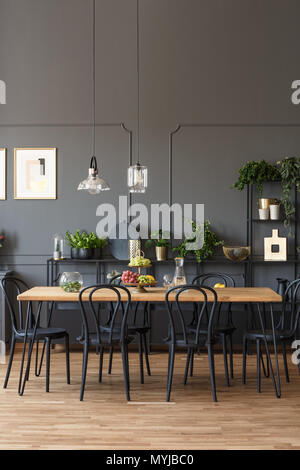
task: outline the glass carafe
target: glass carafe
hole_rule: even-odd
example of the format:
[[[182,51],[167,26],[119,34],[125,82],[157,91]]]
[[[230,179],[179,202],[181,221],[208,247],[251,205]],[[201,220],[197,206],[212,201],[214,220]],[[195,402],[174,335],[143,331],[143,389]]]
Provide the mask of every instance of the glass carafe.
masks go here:
[[[178,257],[174,259],[175,263],[175,272],[173,277],[172,286],[173,287],[186,284],[186,279],[183,264],[184,266],[184,258],[180,257]]]

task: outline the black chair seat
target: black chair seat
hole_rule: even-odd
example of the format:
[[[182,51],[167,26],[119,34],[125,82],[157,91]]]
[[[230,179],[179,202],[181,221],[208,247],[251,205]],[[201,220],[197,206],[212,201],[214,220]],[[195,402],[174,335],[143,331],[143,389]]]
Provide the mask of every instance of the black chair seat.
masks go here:
[[[265,335],[263,334],[262,330],[249,330],[245,333],[245,337],[250,340],[256,341],[256,339],[260,339],[264,340],[265,336],[268,343],[273,341],[273,335],[272,330],[268,329],[265,330]],[[294,333],[289,330],[276,330],[275,333],[275,337],[280,340],[287,339],[291,339],[294,337]]]
[[[66,336],[66,330],[62,328],[37,328],[36,333],[36,340],[40,340],[49,337],[52,339],[56,339],[61,338]],[[25,334],[25,329],[20,329],[22,330],[18,330],[16,336],[19,337],[24,338]],[[28,329],[27,334],[28,338],[33,336],[33,331],[35,331],[31,328],[32,329]]]
[[[195,345],[195,335],[191,334],[187,336],[187,340],[186,342],[182,334],[177,334],[175,340],[175,344],[177,347],[188,348],[196,350],[200,347],[202,346],[206,346],[207,344],[207,331],[206,331],[201,334],[200,332],[200,334],[199,343]],[[166,337],[163,341],[167,344],[172,344],[172,342],[171,338]],[[215,338],[211,338],[211,344],[215,344]]]
[[[100,336],[100,344],[96,333],[90,333],[89,336],[89,344],[98,346],[105,345],[115,345],[120,344],[120,334],[118,333],[113,334],[111,340],[110,339],[110,333],[108,332],[102,332]],[[127,336],[125,339],[126,343],[128,344],[133,341],[134,337],[132,336]],[[83,338],[78,336],[77,340],[80,344],[84,344],[85,342]]]
[[[215,334],[226,333],[231,334],[229,333],[233,333],[236,329],[237,328],[233,325],[224,325],[220,324],[222,325],[216,325],[214,328],[214,330]]]
[[[141,325],[128,325],[127,329],[129,334],[129,335],[137,333],[147,333],[150,329],[150,327],[149,326]],[[110,330],[110,328],[109,327],[101,326],[100,329],[101,332],[109,332]],[[117,326],[114,326],[114,331],[117,332],[121,331],[121,327],[119,325],[115,325]]]

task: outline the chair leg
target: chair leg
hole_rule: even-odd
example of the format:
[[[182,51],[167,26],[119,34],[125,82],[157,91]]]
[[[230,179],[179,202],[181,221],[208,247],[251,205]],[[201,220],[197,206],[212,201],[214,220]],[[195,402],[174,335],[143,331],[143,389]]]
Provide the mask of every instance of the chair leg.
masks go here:
[[[233,346],[232,337],[232,333],[230,333],[228,337],[229,341],[229,346],[230,364],[230,376],[232,380],[234,378],[234,374],[233,357]]]
[[[229,378],[228,366],[227,355],[227,353],[226,335],[221,333],[221,338],[223,351],[224,366],[225,374],[226,384],[229,388],[230,385]]]
[[[126,395],[127,401],[130,401],[130,392],[129,373],[129,369],[128,354],[128,350],[127,345],[123,344],[122,346],[121,344],[122,358],[123,368],[124,380]]]
[[[51,343],[51,339],[49,338],[47,338],[46,351],[46,392],[49,392],[50,370],[50,355]]]
[[[35,376],[38,376],[38,370],[39,354],[39,340],[37,340],[36,343],[36,352],[35,369]]]
[[[99,375],[98,380],[100,384],[102,381],[102,377],[103,363],[104,349],[101,345],[100,347],[100,351],[99,368]]]
[[[214,356],[213,349],[211,344],[208,344],[208,354],[209,362],[210,374],[211,384],[213,396],[213,401],[216,402],[217,402],[216,390],[215,379],[215,375]]]
[[[260,393],[261,391],[261,348],[260,339],[258,339],[256,340],[257,366],[257,392]]]
[[[42,350],[40,362],[39,366],[39,368],[37,364],[38,358],[38,351],[37,349],[36,360],[35,374],[37,377],[40,376],[43,363],[44,356],[46,347],[46,339],[43,344],[43,348]]]
[[[194,360],[194,353],[195,353],[194,349],[191,350],[190,365],[190,377],[193,377]]]
[[[142,336],[143,338],[144,350],[145,356],[145,360],[147,371],[148,376],[151,376],[150,364],[149,363],[148,346],[147,341],[146,334],[145,332]]]
[[[84,400],[83,399],[85,387],[86,377],[87,370],[88,356],[88,344],[86,341],[84,344],[83,355],[82,374],[82,378],[80,394],[80,401]]]
[[[11,341],[10,351],[10,355],[7,370],[5,380],[3,388],[7,388],[7,386],[10,374],[13,361],[16,340],[14,335],[13,334]]]
[[[169,349],[169,361],[167,389],[167,394],[166,401],[169,402],[170,400],[170,396],[172,384],[173,372],[174,366],[175,346],[176,345],[172,344],[171,345]]]
[[[269,363],[266,355],[266,364],[265,366],[265,362],[264,360],[262,348],[261,347],[260,360],[261,358],[261,363],[263,371],[265,377],[269,377]]]
[[[185,370],[184,379],[183,383],[185,386],[187,382],[187,378],[189,369],[191,354],[192,350],[189,348],[187,351],[186,365]]]
[[[242,383],[245,384],[246,384],[246,368],[247,354],[248,350],[247,343],[248,342],[246,337],[244,335],[243,340],[243,359],[242,376]]]
[[[286,349],[286,345],[284,341],[282,341],[282,350],[284,366],[286,378],[286,382],[288,383],[290,382],[289,378],[289,374],[287,360]]]
[[[142,338],[141,334],[138,335],[139,345],[138,343],[139,349],[139,355],[140,373],[140,383],[143,384],[144,384],[144,377],[143,360],[143,351]]]
[[[112,346],[110,346],[109,353],[109,357],[108,374],[110,375],[112,371],[112,365],[113,357],[114,347]]]
[[[66,355],[66,370],[67,380],[67,384],[70,384],[70,362],[69,345],[69,336],[68,333],[65,337],[65,341]]]

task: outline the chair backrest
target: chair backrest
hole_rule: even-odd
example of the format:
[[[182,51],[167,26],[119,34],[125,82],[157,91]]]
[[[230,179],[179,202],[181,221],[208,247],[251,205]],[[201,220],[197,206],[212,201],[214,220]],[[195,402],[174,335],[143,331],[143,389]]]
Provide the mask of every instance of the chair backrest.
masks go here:
[[[233,278],[229,275],[224,273],[214,272],[204,273],[196,276],[191,283],[201,286],[208,285],[213,288],[216,283],[221,283],[225,285],[225,287],[235,287],[235,282]],[[229,303],[225,312],[226,316],[225,323],[228,325],[233,325],[232,318],[231,304]],[[223,316],[224,308],[222,308],[222,303],[218,303],[218,310],[216,322],[218,324],[220,323]],[[197,315],[195,308],[193,316],[193,324]]]
[[[131,296],[130,292],[126,287],[122,286],[115,287],[107,284],[102,284],[98,285],[91,285],[80,290],[79,297],[79,301],[81,309],[83,332],[83,338],[88,339],[89,332],[88,319],[90,315],[94,325],[97,337],[98,343],[101,344],[101,338],[99,320],[97,316],[95,304],[100,302],[95,300],[95,294],[103,289],[112,291],[115,295],[116,299],[113,304],[113,311],[109,323],[109,343],[111,343],[114,332],[114,328],[116,324],[116,320],[119,313],[121,314],[121,331],[120,342],[124,341],[127,327],[127,318],[129,309],[131,302]],[[83,297],[89,290],[88,300],[84,302]],[[125,301],[121,299],[121,293],[125,293]],[[108,327],[107,323],[103,326]],[[124,306],[124,301],[125,303],[125,309]]]
[[[300,311],[300,279],[296,279],[296,280],[289,282],[283,296],[282,315],[281,321],[281,325],[280,325],[282,329],[288,328],[293,335],[296,331],[298,326]]]
[[[211,342],[213,335],[213,331],[214,315],[216,311],[217,301],[217,295],[214,289],[208,286],[185,285],[174,287],[168,290],[165,297],[169,319],[171,340],[175,341],[176,336],[176,332],[175,328],[176,324],[176,316],[178,317],[181,330],[185,344],[199,344],[201,326],[205,314],[208,313],[208,324],[206,325],[207,335],[207,343]],[[191,339],[187,332],[187,328],[186,315],[185,315],[182,307],[188,303],[182,300],[183,294],[187,291],[191,292],[193,291],[202,294],[201,298],[197,301],[192,302],[199,304],[199,309],[196,328],[195,329],[194,338]],[[170,301],[170,296],[175,294],[175,299],[176,311],[173,307],[174,301]],[[212,300],[208,300],[208,294],[212,293]]]
[[[224,283],[225,287],[235,287],[235,282],[233,278],[229,275],[224,273],[214,272],[212,273],[205,273],[198,275],[192,280],[192,284],[195,284],[200,286],[205,285],[209,285],[209,281],[213,281],[214,285],[216,283]],[[213,285],[209,287],[214,287]]]
[[[29,326],[32,326],[34,323],[34,319],[32,307],[32,302],[22,302],[16,300],[18,295],[25,291],[29,289],[29,287],[26,282],[18,278],[12,277],[6,277],[1,280],[1,284],[9,311],[13,331],[16,333],[25,326],[24,320],[27,316],[29,310],[31,314],[30,317],[30,322]]]
[[[122,281],[121,279],[122,275],[120,274],[118,274],[114,276],[110,279],[109,284],[112,285],[120,285]]]

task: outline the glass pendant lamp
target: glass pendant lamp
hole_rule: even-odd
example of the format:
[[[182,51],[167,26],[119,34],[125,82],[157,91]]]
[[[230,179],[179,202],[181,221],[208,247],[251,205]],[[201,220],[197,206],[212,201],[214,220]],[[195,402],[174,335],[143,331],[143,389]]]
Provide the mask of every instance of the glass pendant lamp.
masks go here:
[[[136,165],[132,165],[128,168],[127,181],[128,187],[130,193],[145,193],[148,183],[148,170],[146,166],[142,166],[139,161],[140,147],[139,139],[140,133],[140,95],[139,58],[139,0],[137,0],[136,6],[137,18],[137,36],[136,34],[137,42],[136,48],[137,54],[137,61],[136,59],[137,67],[137,123],[138,121],[137,130],[137,154],[138,156]]]
[[[92,155],[88,172],[88,177],[79,183],[77,190],[86,190],[91,195],[98,194],[103,191],[109,190],[110,188],[106,181],[102,178],[98,176],[98,171],[97,160],[95,156],[95,140],[96,118],[95,112],[96,106],[96,88],[95,55],[95,34],[96,30],[95,26],[96,10],[96,0],[93,0],[93,26],[92,33],[93,37],[92,42],[93,52],[92,67],[93,87],[92,85],[93,93],[93,99],[92,101],[93,105],[92,114],[93,112],[92,137]]]

